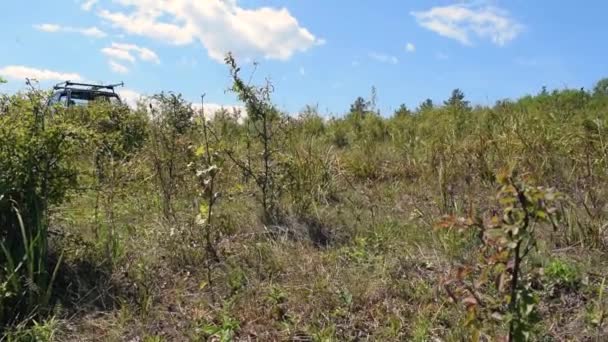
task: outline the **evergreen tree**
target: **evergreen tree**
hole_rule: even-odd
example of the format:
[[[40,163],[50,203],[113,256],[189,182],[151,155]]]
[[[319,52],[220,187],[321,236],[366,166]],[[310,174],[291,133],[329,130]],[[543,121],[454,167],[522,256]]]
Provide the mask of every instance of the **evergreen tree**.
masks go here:
[[[420,104],[417,110],[419,113],[432,110],[434,108],[434,104],[432,100],[428,98]]]

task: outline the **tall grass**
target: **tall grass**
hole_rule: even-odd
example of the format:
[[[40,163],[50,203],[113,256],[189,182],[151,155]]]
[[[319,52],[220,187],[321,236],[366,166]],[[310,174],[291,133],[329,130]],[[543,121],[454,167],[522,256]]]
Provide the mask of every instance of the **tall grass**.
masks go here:
[[[53,284],[63,257],[59,257],[54,267],[50,268],[48,235],[49,221],[49,206],[62,200],[68,188],[75,184],[75,172],[66,161],[77,150],[79,135],[73,126],[64,121],[60,112],[55,116],[50,116],[44,105],[46,93],[33,89],[24,95],[18,95],[2,101],[9,101],[0,105],[0,245],[2,252],[0,256],[0,327],[36,317],[40,313],[45,313],[50,307]]]
[[[11,203],[11,208],[17,220],[22,244],[22,253],[11,252],[4,242],[0,242],[0,246],[6,261],[2,273],[3,277],[0,289],[0,322],[16,323],[26,318],[35,316],[40,312],[44,312],[50,304],[54,281],[62,261],[63,255],[59,257],[52,269],[49,267],[45,229],[39,226],[28,230],[35,235],[29,234],[16,203]]]
[[[23,320],[49,310],[55,300],[71,299],[79,305],[90,300],[86,284],[98,284],[94,270],[113,258],[112,267],[99,272],[116,292],[109,295],[119,312],[108,313],[123,323],[99,327],[121,340],[134,339],[135,331],[165,330],[172,334],[193,326],[191,334],[239,339],[254,336],[267,340],[285,340],[297,335],[338,340],[368,339],[385,340],[466,340],[459,325],[463,318],[449,303],[440,284],[449,264],[471,262],[473,270],[480,267],[479,238],[472,230],[462,236],[452,231],[432,231],[434,220],[445,214],[488,221],[502,207],[489,199],[499,186],[496,170],[513,164],[530,183],[557,189],[565,197],[554,213],[562,218],[566,228],[554,233],[548,224],[538,225],[539,252],[530,254],[529,265],[538,266],[555,251],[586,261],[597,274],[567,291],[579,314],[586,304],[599,335],[605,331],[605,298],[600,256],[607,245],[608,167],[608,93],[564,89],[541,93],[489,106],[472,106],[458,90],[440,106],[427,101],[414,111],[403,106],[393,115],[380,115],[369,100],[357,99],[347,114],[331,119],[321,117],[312,106],[298,117],[290,117],[271,104],[271,84],[256,87],[242,82],[235,60],[227,59],[237,94],[247,108],[248,118],[222,112],[198,121],[193,107],[179,95],[161,94],[150,101],[151,110],[91,106],[75,111],[57,110],[53,117],[42,116],[29,97],[19,94],[0,106],[0,315],[0,325]],[[569,314],[553,304],[540,271],[533,274],[548,331],[562,329],[561,316]],[[71,297],[53,297],[53,283],[78,264],[94,269],[67,283]],[[49,247],[47,231],[51,228],[75,240],[60,237]],[[500,329],[500,323],[487,319],[487,334]],[[49,262],[66,245],[65,261]],[[185,335],[167,335],[169,340],[186,340]],[[96,227],[109,227],[106,235],[95,233]],[[219,311],[220,302],[235,303]],[[72,201],[62,204],[68,190]],[[270,289],[273,300],[264,299]]]

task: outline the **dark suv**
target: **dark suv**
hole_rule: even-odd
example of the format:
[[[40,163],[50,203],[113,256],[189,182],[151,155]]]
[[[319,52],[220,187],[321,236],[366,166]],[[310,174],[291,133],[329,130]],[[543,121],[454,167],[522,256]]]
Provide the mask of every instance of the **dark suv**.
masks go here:
[[[118,84],[108,85],[89,84],[67,81],[55,85],[53,89],[54,91],[49,101],[50,106],[58,104],[66,107],[77,106],[83,106],[93,101],[106,101],[117,104],[121,104],[121,100],[119,96],[115,91],[116,87],[125,85],[122,82]]]

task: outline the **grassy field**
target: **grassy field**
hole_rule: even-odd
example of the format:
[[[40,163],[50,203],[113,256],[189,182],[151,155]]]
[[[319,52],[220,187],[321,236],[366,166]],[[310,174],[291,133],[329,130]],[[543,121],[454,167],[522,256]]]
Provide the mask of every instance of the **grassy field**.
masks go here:
[[[490,107],[471,106],[458,89],[443,103],[424,102],[419,108],[380,114],[368,100],[358,98],[347,113],[336,118],[321,117],[309,106],[297,118],[285,115],[272,105],[269,87],[249,87],[242,82],[235,65],[228,59],[236,93],[245,105],[247,114],[222,111],[209,120],[178,96],[164,93],[136,109],[100,105],[68,110],[59,109],[41,125],[36,92],[3,97],[0,118],[0,216],[4,268],[0,274],[0,316],[5,341],[461,341],[465,340],[604,341],[608,338],[606,280],[608,265],[608,146],[608,81],[599,81],[595,90],[545,90],[519,99],[501,101]],[[42,260],[30,269],[18,261]]]

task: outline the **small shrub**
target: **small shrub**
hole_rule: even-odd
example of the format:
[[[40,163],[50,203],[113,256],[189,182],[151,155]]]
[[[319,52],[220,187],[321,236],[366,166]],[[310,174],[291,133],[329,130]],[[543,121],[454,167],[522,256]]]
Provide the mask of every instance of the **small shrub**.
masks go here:
[[[4,336],[0,336],[0,339],[7,342],[47,342],[60,341],[57,337],[60,326],[60,321],[54,317],[51,317],[43,321],[39,322],[35,320],[31,322],[23,322],[5,332]]]
[[[240,326],[240,322],[226,313],[227,312],[222,312],[219,317],[218,322],[214,322],[205,324],[203,324],[199,331],[207,338],[213,338],[217,339],[221,342],[228,342],[233,341]]]
[[[554,190],[529,185],[524,179],[516,177],[513,171],[506,171],[499,174],[498,180],[501,186],[497,197],[502,206],[502,213],[494,212],[490,220],[485,223],[479,218],[458,219],[451,217],[440,223],[441,227],[477,228],[482,242],[480,253],[481,263],[457,267],[452,276],[445,284],[445,289],[452,300],[460,303],[468,310],[465,325],[471,328],[471,338],[477,342],[484,333],[503,334],[499,332],[485,332],[487,321],[496,321],[505,323],[509,341],[528,341],[538,321],[537,311],[538,295],[532,287],[534,275],[538,272],[528,260],[530,253],[536,250],[538,243],[536,229],[544,223],[555,226],[556,213],[555,204],[559,197]]]
[[[572,264],[560,259],[554,259],[544,268],[544,273],[550,283],[556,286],[563,286],[569,289],[575,289],[579,284],[581,279],[579,270]]]

